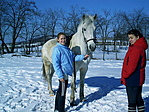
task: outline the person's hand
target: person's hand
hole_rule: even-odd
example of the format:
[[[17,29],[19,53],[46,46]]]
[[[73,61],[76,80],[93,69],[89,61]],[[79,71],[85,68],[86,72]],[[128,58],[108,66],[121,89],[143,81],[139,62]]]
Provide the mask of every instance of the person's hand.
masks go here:
[[[64,82],[65,81],[63,77],[62,79],[59,80],[62,82]]]
[[[84,57],[84,59],[87,59],[89,56],[87,53]]]

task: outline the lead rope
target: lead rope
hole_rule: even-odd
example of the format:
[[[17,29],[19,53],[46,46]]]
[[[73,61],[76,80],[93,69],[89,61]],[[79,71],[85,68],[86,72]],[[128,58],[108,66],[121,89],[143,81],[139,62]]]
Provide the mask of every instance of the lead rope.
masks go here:
[[[76,75],[75,62],[75,57],[73,60],[74,72],[74,85],[75,83],[74,91],[77,92],[76,87]]]

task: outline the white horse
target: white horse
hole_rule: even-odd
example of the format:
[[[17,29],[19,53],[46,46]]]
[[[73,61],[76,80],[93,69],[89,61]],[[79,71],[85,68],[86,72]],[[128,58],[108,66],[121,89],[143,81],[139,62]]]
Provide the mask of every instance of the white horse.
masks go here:
[[[96,18],[96,14],[95,16],[83,15],[80,23],[78,27],[77,32],[73,35],[71,41],[70,39],[70,44],[69,46],[74,53],[74,54],[79,55],[84,54],[82,55],[88,54],[91,56],[85,60],[77,62],[75,62],[75,70],[72,76],[71,86],[71,90],[70,103],[72,106],[74,105],[76,84],[76,73],[79,69],[80,73],[80,101],[84,101],[84,80],[86,73],[88,69],[88,65],[92,57],[92,53],[95,49],[96,48],[95,39],[95,27],[94,23]],[[54,93],[52,89],[52,77],[54,73],[53,65],[52,64],[52,60],[51,56],[53,48],[56,46],[57,41],[56,39],[52,39],[48,41],[43,45],[42,50],[43,68],[43,75],[47,81],[48,83],[48,89],[50,94],[53,95]]]

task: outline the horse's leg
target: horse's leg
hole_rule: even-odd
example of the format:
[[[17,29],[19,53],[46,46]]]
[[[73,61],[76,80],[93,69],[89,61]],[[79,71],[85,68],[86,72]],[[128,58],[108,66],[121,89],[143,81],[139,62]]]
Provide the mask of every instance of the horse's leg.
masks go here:
[[[49,72],[48,77],[49,75],[48,82],[48,89],[51,96],[54,96],[54,93],[52,89],[52,78],[54,73],[54,69],[52,64],[51,63],[49,69],[50,67]]]
[[[75,101],[75,97],[76,85],[76,81],[75,83],[76,79],[76,74],[75,72],[72,76],[71,85],[71,89],[70,102],[70,106],[75,106],[76,105]]]
[[[80,95],[79,93],[80,97],[80,101],[82,102],[86,100],[84,97],[84,81],[85,77],[88,67],[88,66],[85,67],[80,69]]]
[[[44,62],[44,66],[46,75],[46,79],[48,83],[48,87],[49,93],[52,97],[54,94],[54,93],[52,89],[52,79],[54,72],[54,71],[52,63],[48,62]]]

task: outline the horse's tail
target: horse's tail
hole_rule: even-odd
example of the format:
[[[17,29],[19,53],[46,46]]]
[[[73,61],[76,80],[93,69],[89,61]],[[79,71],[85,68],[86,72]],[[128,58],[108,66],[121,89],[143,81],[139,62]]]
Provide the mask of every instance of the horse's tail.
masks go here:
[[[43,76],[46,81],[47,79],[47,74],[46,76],[45,66],[43,62],[42,69],[42,76]]]

